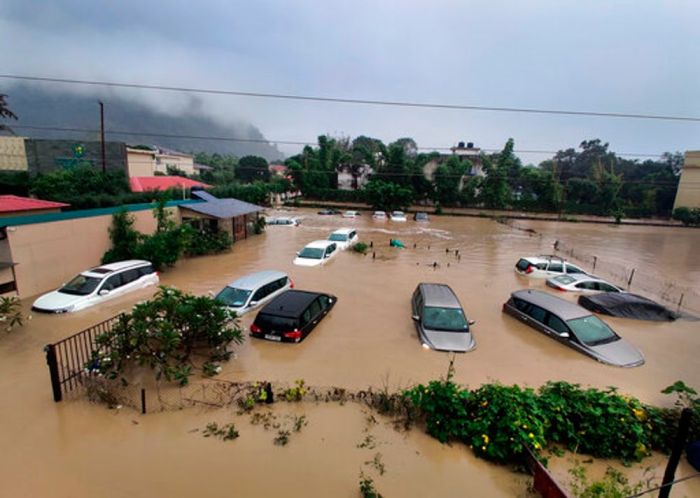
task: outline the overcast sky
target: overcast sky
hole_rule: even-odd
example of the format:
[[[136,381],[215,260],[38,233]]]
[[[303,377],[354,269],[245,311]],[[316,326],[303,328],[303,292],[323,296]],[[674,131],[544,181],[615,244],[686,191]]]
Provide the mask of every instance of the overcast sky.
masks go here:
[[[564,0],[532,1],[361,0],[345,1],[150,1],[4,0],[0,15],[0,73],[279,93],[461,104],[691,116],[700,117],[700,1],[568,1]],[[259,127],[269,140],[315,140],[316,135],[370,135],[389,141],[404,136],[413,136],[421,147],[445,147],[464,139],[484,148],[501,147],[509,136],[516,140],[516,149],[557,149],[578,145],[583,139],[602,138],[617,152],[654,153],[700,148],[700,123],[561,116],[545,116],[477,111],[405,109],[359,105],[270,100],[224,96],[186,96],[142,90],[125,93],[150,105],[176,114],[194,104],[223,121],[246,120]],[[0,92],[10,93],[12,83],[0,78]],[[539,161],[543,155],[520,154],[524,162]],[[294,153],[299,149],[282,145],[283,152]]]

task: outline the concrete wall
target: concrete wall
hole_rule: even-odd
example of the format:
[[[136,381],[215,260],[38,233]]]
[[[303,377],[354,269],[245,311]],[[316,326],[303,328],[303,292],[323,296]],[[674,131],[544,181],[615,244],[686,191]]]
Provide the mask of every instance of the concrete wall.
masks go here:
[[[127,149],[128,167],[128,177],[153,176],[155,168],[155,154],[150,151],[144,151],[136,149]]]
[[[683,168],[674,204],[674,209],[679,207],[700,208],[700,151],[687,151],[685,155]]]
[[[18,264],[15,268],[19,296],[25,298],[55,289],[78,273],[100,264],[101,257],[111,246],[108,233],[112,220],[111,214],[92,217],[26,225],[6,228],[12,260]],[[151,210],[131,212],[135,219],[134,228],[143,233],[153,233],[157,225]],[[174,214],[173,219],[179,221],[178,208],[168,208]]]
[[[99,141],[94,141],[35,139],[25,139],[25,146],[28,169],[31,174],[43,173],[59,169],[66,169],[82,165],[86,165],[101,169],[102,165],[101,158],[101,145]],[[127,171],[127,164],[126,145],[121,142],[105,142],[106,154],[106,168]],[[76,145],[81,145],[85,151],[79,158],[74,149]]]
[[[27,171],[28,167],[24,141],[24,137],[10,137],[2,136],[0,139],[0,170],[21,171]]]

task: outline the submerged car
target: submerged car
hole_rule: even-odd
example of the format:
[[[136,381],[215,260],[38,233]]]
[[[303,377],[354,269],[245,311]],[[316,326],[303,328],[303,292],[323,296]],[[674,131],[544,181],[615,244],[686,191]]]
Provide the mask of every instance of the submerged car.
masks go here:
[[[159,276],[150,262],[142,260],[128,260],[99,266],[81,273],[65,284],[59,289],[46,294],[37,299],[33,304],[32,309],[39,312],[58,313],[75,312],[125,294],[138,289],[158,284]]]
[[[351,228],[342,228],[337,230],[336,230],[329,235],[328,240],[336,243],[339,250],[344,250],[353,245],[359,240],[359,237],[356,230]]]
[[[327,208],[317,212],[320,215],[334,215],[341,214],[339,213],[341,212],[336,209],[331,208]]]
[[[281,217],[278,218],[270,218],[266,221],[266,225],[274,225],[291,226],[295,226],[293,227],[299,226],[299,220],[295,218]]]
[[[264,304],[283,292],[294,287],[294,283],[285,273],[278,271],[263,271],[247,275],[236,280],[225,287],[215,297],[216,300],[222,303],[235,312],[240,316],[250,311],[255,308]]]
[[[382,211],[375,211],[373,214],[373,219],[385,221],[387,218],[386,212]]]
[[[391,221],[400,222],[406,222],[407,220],[405,213],[401,211],[393,211],[390,216]]]
[[[528,290],[513,291],[510,298],[503,306],[503,311],[559,342],[593,358],[603,363],[621,367],[635,367],[644,364],[644,357],[638,349],[615,333],[607,324],[582,307],[563,299],[542,291]]]
[[[515,266],[515,271],[521,275],[536,278],[548,278],[554,276],[565,274],[583,274],[587,273],[577,266],[557,256],[549,255],[542,255],[534,257],[524,257],[519,259]]]
[[[667,308],[663,305],[639,295],[628,293],[620,293],[616,294],[601,294],[590,296],[579,296],[578,304],[593,312],[619,317],[653,321],[673,321],[679,318],[678,314]]]
[[[457,297],[449,286],[444,284],[422,283],[416,287],[412,297],[413,318],[419,337],[424,348],[442,351],[459,352],[466,352],[475,348],[476,344],[469,327],[476,322],[468,320]]]
[[[302,250],[298,252],[296,257],[293,262],[294,264],[302,266],[316,266],[325,264],[329,259],[338,253],[337,248],[337,243],[329,240],[316,240],[306,245]]]
[[[342,216],[345,218],[355,218],[360,216],[360,212],[359,211],[349,210],[344,212],[343,212]]]
[[[547,286],[557,290],[564,291],[577,292],[585,294],[604,292],[616,292],[614,293],[624,292],[624,290],[597,277],[585,274],[572,274],[568,275],[561,275],[549,278],[546,282]]]
[[[425,222],[429,221],[429,218],[428,213],[424,212],[416,212],[413,217],[414,220],[420,222]]]
[[[330,294],[297,290],[289,290],[276,297],[261,310],[250,327],[251,336],[278,342],[300,342],[310,333],[335,305],[337,298]]]

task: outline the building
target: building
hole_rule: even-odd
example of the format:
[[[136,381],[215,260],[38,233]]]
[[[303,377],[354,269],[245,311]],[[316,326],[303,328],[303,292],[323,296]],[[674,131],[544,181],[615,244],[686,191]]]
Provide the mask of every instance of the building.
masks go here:
[[[172,189],[185,190],[189,190],[194,187],[201,188],[209,188],[210,185],[184,177],[176,176],[146,176],[142,177],[130,177],[129,181],[132,192],[163,191]]]
[[[674,204],[674,209],[679,207],[700,208],[700,151],[686,151],[684,161]]]
[[[202,190],[192,191],[192,197],[200,199],[206,202],[188,204],[181,206],[182,223],[188,223],[200,230],[224,231],[230,234],[234,242],[244,239],[255,232],[255,226],[258,221],[259,215],[266,208],[235,199],[220,199]]]
[[[286,177],[288,174],[288,167],[282,164],[270,164],[268,168],[272,177]]]
[[[27,159],[25,149],[25,138],[12,136],[0,136],[0,171],[27,171],[28,169]]]
[[[47,139],[24,139],[24,143],[27,163],[27,169],[31,175],[57,170],[84,167],[102,168],[102,145],[100,141],[61,140]],[[126,171],[127,159],[126,144],[122,142],[115,142],[107,141],[105,145],[105,169]]]
[[[338,166],[337,173],[337,188],[340,190],[353,190],[362,189],[368,183],[370,178],[374,171],[368,164],[363,164],[358,166],[346,165]]]
[[[156,173],[169,174],[168,169],[177,170],[188,175],[192,175],[196,173],[193,156],[170,149],[157,146],[135,146],[137,147],[127,147],[128,173],[129,177],[146,177],[155,175]]]
[[[69,204],[58,202],[41,200],[32,198],[23,197],[12,195],[0,195],[0,217],[24,216],[28,215],[41,214],[60,212],[62,208],[71,206]]]

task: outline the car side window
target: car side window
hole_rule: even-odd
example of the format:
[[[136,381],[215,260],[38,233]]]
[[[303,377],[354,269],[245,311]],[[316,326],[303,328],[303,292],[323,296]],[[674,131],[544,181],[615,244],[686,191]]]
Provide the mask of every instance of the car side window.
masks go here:
[[[550,313],[548,313],[547,321],[547,325],[556,332],[560,334],[569,332],[569,330],[565,323],[561,319],[554,315]]]
[[[107,278],[101,288],[101,290],[106,290],[111,291],[122,286],[123,285],[122,280],[122,274],[117,274],[111,276]]]
[[[148,265],[148,266],[141,267],[136,270],[138,271],[140,276],[148,275],[156,272],[152,265]]]
[[[599,288],[601,291],[610,292],[617,292],[617,289],[610,285],[606,283],[599,283]]]
[[[315,317],[319,315],[321,311],[322,310],[321,305],[318,299],[317,299],[315,300],[314,300],[309,308],[311,315],[311,317]]]
[[[122,273],[122,279],[123,285],[125,285],[134,281],[140,278],[140,272],[136,269],[132,269],[126,271]]]
[[[268,285],[265,285],[257,290],[254,294],[251,301],[259,301],[263,299],[269,294],[268,289],[269,289]]]
[[[555,262],[553,261],[549,263],[549,265],[547,271],[554,272],[558,272],[560,273],[564,271],[563,266],[561,262]]]
[[[576,288],[580,289],[589,290],[596,290],[596,284],[593,282],[581,282],[576,285]]]
[[[547,263],[545,262],[541,263],[537,263],[535,266],[540,270],[546,270],[547,268]]]
[[[288,277],[283,277],[277,281],[277,290],[282,288],[288,284]]]
[[[531,308],[527,314],[532,318],[537,321],[541,323],[545,323],[546,312],[544,309],[534,305],[531,305]]]
[[[310,322],[311,318],[312,317],[310,308],[307,308],[302,315],[301,321],[302,323],[302,327],[306,325]]]
[[[573,265],[569,264],[567,264],[566,267],[566,273],[571,274],[577,274],[584,273],[582,270]]]
[[[523,300],[515,298],[513,298],[513,303],[516,308],[518,310],[527,314],[527,310],[529,309],[529,303]]]

